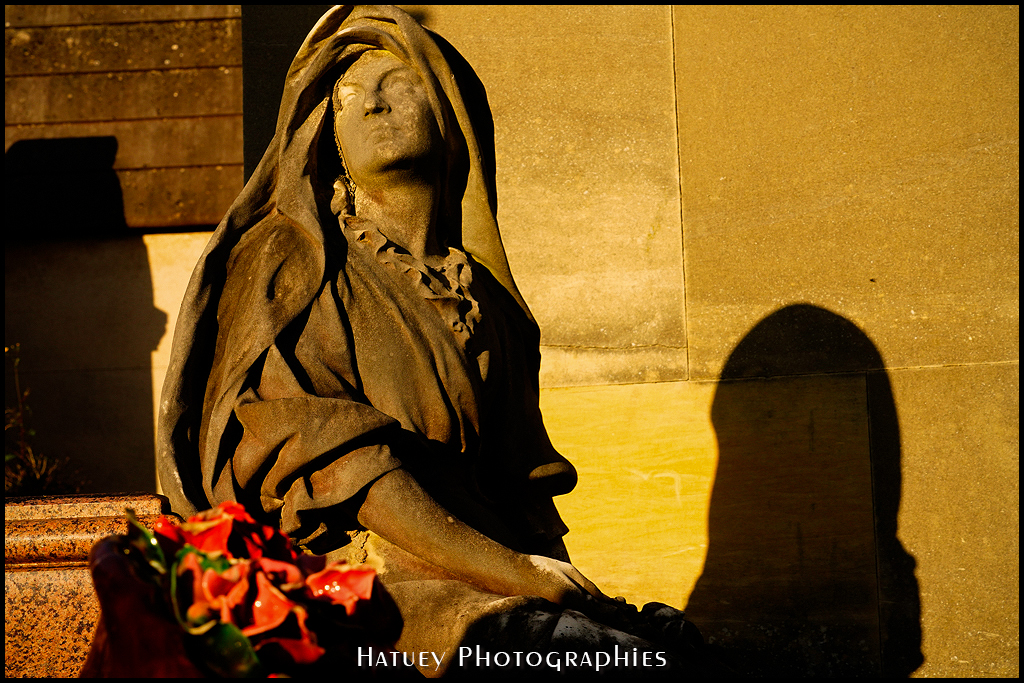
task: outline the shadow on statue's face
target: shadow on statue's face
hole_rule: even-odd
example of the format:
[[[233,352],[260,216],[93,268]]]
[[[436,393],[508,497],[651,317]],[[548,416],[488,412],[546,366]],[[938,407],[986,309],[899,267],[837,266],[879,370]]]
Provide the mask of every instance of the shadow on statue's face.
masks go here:
[[[349,175],[357,187],[376,186],[375,177],[394,171],[411,171],[415,173],[437,173],[444,146],[439,127],[421,78],[413,69],[386,51],[376,50],[364,54],[352,65],[338,82],[334,91],[335,131]]]

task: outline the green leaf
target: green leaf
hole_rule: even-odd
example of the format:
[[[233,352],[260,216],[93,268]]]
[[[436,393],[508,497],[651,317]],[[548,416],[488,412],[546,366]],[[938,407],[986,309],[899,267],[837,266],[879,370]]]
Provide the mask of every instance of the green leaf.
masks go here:
[[[189,544],[185,544],[176,554],[174,562],[169,569],[170,581],[169,594],[175,617],[181,627],[194,637],[207,633],[213,626],[216,620],[197,622],[191,621],[182,615],[182,600],[178,595],[179,566],[185,557],[190,554],[196,556],[200,569],[204,571],[212,569],[220,575],[233,564],[228,558],[221,555],[211,556]],[[196,600],[196,596],[191,596],[192,600]]]
[[[131,545],[141,551],[148,563],[160,574],[165,574],[168,568],[165,556],[154,534],[136,518],[134,510],[129,508],[126,512],[126,516],[129,523],[128,538]]]
[[[190,633],[194,633],[193,628],[181,615],[180,602],[177,594],[178,564],[176,561],[170,572],[170,585],[169,590],[170,600],[175,618],[183,629]]]
[[[212,555],[198,549],[190,544],[186,544],[176,553],[175,564],[179,563],[187,554],[193,554],[197,555],[200,566],[204,571],[208,569],[214,569],[218,574],[222,573],[231,567],[232,563],[230,559],[223,555]]]
[[[227,623],[219,623],[204,634],[193,636],[194,641],[201,653],[201,660],[216,674],[223,677],[239,678],[244,677],[264,677],[265,673],[250,641],[236,625]]]

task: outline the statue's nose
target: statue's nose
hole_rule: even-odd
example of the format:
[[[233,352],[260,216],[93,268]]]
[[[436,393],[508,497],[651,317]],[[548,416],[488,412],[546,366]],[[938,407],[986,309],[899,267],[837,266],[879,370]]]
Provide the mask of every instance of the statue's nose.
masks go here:
[[[380,113],[390,111],[390,108],[387,103],[383,98],[379,90],[373,90],[368,92],[367,91],[364,101],[364,106],[366,113]]]

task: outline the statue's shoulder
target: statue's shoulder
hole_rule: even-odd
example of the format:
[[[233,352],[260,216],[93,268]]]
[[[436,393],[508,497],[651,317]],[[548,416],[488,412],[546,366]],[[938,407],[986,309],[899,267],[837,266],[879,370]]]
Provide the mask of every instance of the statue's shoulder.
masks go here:
[[[272,212],[244,232],[232,248],[228,259],[227,268],[229,274],[240,269],[246,271],[254,267],[262,271],[266,266],[275,270],[287,261],[315,258],[313,253],[323,249],[308,232],[284,214],[277,212]]]
[[[293,315],[306,306],[315,294],[323,278],[324,266],[324,246],[296,223],[281,213],[272,212],[246,231],[233,247],[227,260],[222,308],[240,304],[246,307],[254,306],[258,308],[268,305],[286,315]]]

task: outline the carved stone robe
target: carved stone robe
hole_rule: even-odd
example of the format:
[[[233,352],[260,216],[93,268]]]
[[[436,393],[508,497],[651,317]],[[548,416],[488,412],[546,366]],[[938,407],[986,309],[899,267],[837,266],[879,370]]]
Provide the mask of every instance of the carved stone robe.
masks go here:
[[[237,390],[215,398],[205,425],[205,443],[218,445],[217,459],[206,458],[213,498],[257,504],[266,514],[279,514],[283,530],[317,550],[329,551],[348,540],[345,532],[358,528],[346,504],[380,476],[397,467],[405,467],[442,506],[490,538],[525,553],[549,553],[566,531],[550,498],[573,487],[576,472],[552,447],[541,422],[536,383],[538,368],[536,329],[487,270],[454,248],[439,270],[429,268],[395,245],[368,222],[349,217],[326,268],[337,275],[326,278],[313,300],[244,371]],[[266,245],[297,240],[286,227],[269,221],[255,229],[233,258],[228,280],[240,289],[223,299],[217,316],[224,328],[245,327],[249,304],[266,286],[259,274],[273,269],[276,250]],[[246,354],[230,347],[233,340],[245,344],[246,335],[233,335],[217,353],[224,363]],[[217,415],[229,415],[219,437],[209,434]],[[237,376],[239,370],[224,368],[221,375]]]

